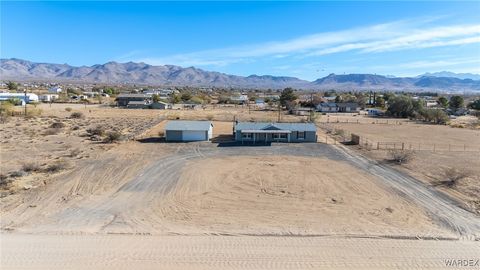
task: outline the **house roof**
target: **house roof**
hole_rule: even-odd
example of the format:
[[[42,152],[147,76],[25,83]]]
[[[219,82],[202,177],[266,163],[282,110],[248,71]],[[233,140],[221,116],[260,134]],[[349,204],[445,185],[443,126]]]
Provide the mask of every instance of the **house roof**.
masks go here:
[[[165,130],[187,130],[196,131],[201,130],[208,131],[212,125],[210,121],[186,121],[180,120],[182,121],[168,121],[165,127]]]
[[[314,123],[279,123],[257,122],[238,122],[235,127],[236,130],[278,130],[301,131],[316,131],[317,129]]]
[[[325,103],[320,103],[319,106],[324,107],[336,107],[337,105],[337,104],[332,102],[329,102]]]
[[[119,98],[150,98],[151,96],[152,95],[144,94],[120,94],[116,97]]]
[[[350,102],[348,103],[337,103],[338,106],[347,107],[359,107],[358,103]]]

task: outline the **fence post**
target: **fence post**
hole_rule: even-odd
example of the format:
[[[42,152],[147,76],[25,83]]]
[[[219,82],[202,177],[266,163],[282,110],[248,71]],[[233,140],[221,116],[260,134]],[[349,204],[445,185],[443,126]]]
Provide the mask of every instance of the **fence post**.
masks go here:
[[[404,143],[402,141],[402,150],[404,150]]]
[[[381,143],[377,142],[377,150],[379,150],[379,144]]]

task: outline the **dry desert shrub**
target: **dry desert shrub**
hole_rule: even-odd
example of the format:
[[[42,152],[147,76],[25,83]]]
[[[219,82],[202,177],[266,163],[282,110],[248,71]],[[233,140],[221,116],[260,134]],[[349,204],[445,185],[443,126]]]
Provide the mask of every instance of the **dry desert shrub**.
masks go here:
[[[98,125],[98,126],[93,127],[86,130],[89,136],[103,136],[105,134],[105,130],[102,126]]]
[[[55,135],[59,133],[60,133],[61,129],[59,128],[50,128],[44,131],[46,132],[42,133],[46,136],[51,135]]]
[[[71,107],[67,107],[66,106],[65,111],[70,112],[72,111],[72,108]]]
[[[104,140],[105,143],[112,143],[120,141],[123,137],[122,133],[121,133],[117,131],[110,131],[109,133],[108,131]]]
[[[54,163],[47,166],[44,171],[48,173],[55,173],[63,170],[67,168],[68,166],[69,165],[65,162],[63,161],[58,161]]]
[[[75,119],[79,119],[84,118],[84,117],[83,113],[79,112],[73,112],[72,114],[71,112],[70,118]]]
[[[41,115],[43,111],[41,109],[37,108],[30,108],[28,111],[27,109],[27,113],[26,117],[29,118],[33,118],[38,116],[42,116]]]
[[[2,187],[2,188],[7,186],[12,182],[12,178],[11,180],[8,175],[1,173],[0,176],[0,187]]]
[[[458,183],[464,179],[469,177],[471,174],[468,170],[464,169],[461,169],[450,167],[444,169],[442,175],[442,179],[436,182],[436,185],[450,187],[455,187]]]
[[[402,150],[397,149],[393,150],[389,150],[388,152],[388,156],[390,161],[395,162],[399,164],[407,163],[409,161],[413,159],[414,155],[414,151],[408,150]]]
[[[22,166],[22,170],[26,172],[36,172],[40,170],[40,166],[37,163],[33,162],[27,162],[29,163],[24,163]]]
[[[78,156],[81,152],[81,150],[77,148],[73,149],[71,149],[69,155],[70,157],[74,157]]]
[[[50,128],[54,128],[58,129],[66,127],[65,126],[65,124],[61,122],[55,122],[51,124],[50,127]]]

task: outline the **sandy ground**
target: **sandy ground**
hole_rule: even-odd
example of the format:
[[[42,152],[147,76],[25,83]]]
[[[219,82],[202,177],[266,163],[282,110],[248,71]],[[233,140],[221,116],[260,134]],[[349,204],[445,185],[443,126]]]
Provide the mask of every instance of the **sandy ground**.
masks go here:
[[[406,148],[413,147],[414,151],[413,157],[408,163],[394,167],[408,173],[430,185],[434,185],[440,181],[445,180],[445,171],[449,168],[455,168],[460,171],[467,172],[468,177],[460,181],[458,185],[451,187],[437,186],[436,188],[464,203],[465,207],[480,214],[480,131],[466,128],[455,128],[450,126],[436,125],[426,125],[411,123],[407,123],[400,125],[370,124],[353,124],[339,123],[331,126],[362,136],[363,140],[367,139],[373,146],[370,152],[363,147],[359,150],[366,155],[380,162],[385,162],[389,157],[388,151],[375,149],[376,142],[405,142]],[[459,117],[458,123],[472,120],[468,117]],[[323,143],[326,137],[321,136]],[[398,143],[397,148],[402,144]]]
[[[264,237],[194,236],[145,236],[123,235],[38,235],[9,234],[1,236],[1,269],[158,269],[220,269],[273,269],[277,270],[288,269],[409,269],[475,269],[479,267],[457,267],[447,266],[448,260],[457,259],[475,261],[479,259],[480,249],[478,242],[401,240],[397,239],[352,239],[324,237]]]
[[[455,128],[449,126],[439,125],[431,125],[408,123],[400,125],[370,124],[338,123],[340,124],[331,124],[336,128],[357,134],[374,143],[379,142],[403,142],[411,144],[417,149],[417,145],[421,143],[421,148],[426,149],[433,149],[432,145],[437,144],[437,150],[448,150],[448,144],[452,145],[452,150],[463,150],[465,145],[468,150],[475,150],[480,152],[480,131],[471,129]]]
[[[72,122],[64,108],[72,105],[43,105],[44,116],[30,120],[17,120],[1,126],[8,132],[2,143],[2,167],[14,170],[25,161],[38,159],[46,164],[59,159],[70,161],[71,166],[63,171],[51,174],[33,173],[21,179],[30,181],[31,188],[14,192],[0,198],[1,268],[80,269],[138,268],[149,269],[289,269],[322,268],[340,269],[440,268],[445,266],[445,258],[474,258],[479,248],[478,241],[471,241],[480,237],[480,218],[461,208],[447,196],[398,170],[363,157],[348,149],[324,144],[285,144],[257,147],[221,147],[211,143],[163,143],[148,138],[159,136],[166,122],[161,119],[194,119],[213,120],[216,127],[215,135],[231,134],[232,119],[248,120],[252,118],[264,121],[276,118],[275,112],[248,112],[248,108],[210,108],[205,110],[179,111],[133,110],[78,105],[72,110],[84,112],[86,123]],[[91,124],[102,124],[119,127],[143,139],[106,146],[85,139],[79,134]],[[50,117],[57,117],[55,121],[63,121],[67,125],[57,135],[49,135],[44,147],[40,135],[50,124]],[[76,158],[66,154],[71,149],[52,150],[57,145],[77,146],[82,150]],[[37,148],[27,152],[21,152],[15,137]],[[439,241],[413,240],[418,239],[439,239]],[[299,117],[284,116],[292,121]],[[77,123],[81,129],[72,129]]]
[[[118,146],[96,157],[94,161],[85,160],[74,170],[59,174],[53,181],[39,188],[2,198],[2,229],[24,232],[49,233],[120,233],[163,234],[296,235],[352,235],[452,237],[453,233],[434,222],[423,209],[411,203],[384,186],[379,179],[346,163],[333,149],[300,145],[294,146],[223,148],[216,147],[209,143],[183,144],[173,144],[128,142]]]
[[[176,223],[198,229],[229,234],[239,233],[243,234],[302,235],[334,234],[389,235],[395,234],[414,235],[420,232],[427,234],[438,234],[430,220],[421,209],[381,187],[372,176],[343,162],[320,158],[281,156],[237,156],[233,157],[212,158],[189,162],[182,173],[179,183],[167,196],[160,209],[162,214]]]

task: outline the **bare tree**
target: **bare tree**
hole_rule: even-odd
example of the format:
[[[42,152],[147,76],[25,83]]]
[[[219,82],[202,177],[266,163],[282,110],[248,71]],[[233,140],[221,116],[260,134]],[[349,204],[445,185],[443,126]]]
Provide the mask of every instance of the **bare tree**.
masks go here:
[[[470,176],[470,172],[468,170],[464,169],[459,169],[451,167],[450,167],[443,169],[442,179],[437,182],[436,185],[451,187],[455,187],[459,182],[466,178]]]
[[[410,150],[404,150],[397,149],[393,150],[389,150],[388,154],[390,159],[389,160],[397,163],[400,164],[406,163],[412,159],[413,159],[414,155],[414,152]]]

